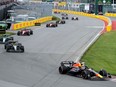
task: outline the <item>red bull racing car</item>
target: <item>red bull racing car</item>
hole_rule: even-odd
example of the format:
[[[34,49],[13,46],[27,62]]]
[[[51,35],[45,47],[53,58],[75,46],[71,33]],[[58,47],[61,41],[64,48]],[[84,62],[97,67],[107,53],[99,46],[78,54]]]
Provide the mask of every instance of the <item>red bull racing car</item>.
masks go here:
[[[33,31],[30,29],[24,29],[17,32],[18,37],[19,36],[29,36],[33,34]]]
[[[47,24],[46,23],[46,27],[57,27],[58,26],[57,23],[52,22]]]
[[[96,72],[96,71],[92,69],[87,67],[88,66],[83,65],[85,64],[83,63],[78,62],[80,63],[76,63],[72,61],[65,61],[61,62],[61,64],[59,68],[59,73],[62,74],[67,74],[75,76],[82,77],[83,79],[87,79],[91,80],[93,78],[105,79],[106,78],[111,78],[111,77],[110,73],[107,73],[106,70],[101,69],[99,72]]]

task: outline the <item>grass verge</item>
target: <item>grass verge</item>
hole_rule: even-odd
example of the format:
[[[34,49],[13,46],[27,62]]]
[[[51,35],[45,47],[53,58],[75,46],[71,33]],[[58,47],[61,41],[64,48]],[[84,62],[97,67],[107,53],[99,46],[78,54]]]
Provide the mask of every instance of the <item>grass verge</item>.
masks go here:
[[[108,72],[114,75],[116,75],[116,31],[112,31],[107,33],[106,33],[100,36],[100,38],[88,49],[82,58],[81,61],[83,61],[87,64],[86,65],[96,70],[97,71],[98,71],[103,68],[104,69]]]
[[[52,20],[59,21],[57,20],[62,20],[60,18],[53,15]]]
[[[15,35],[15,33],[11,32],[6,32],[6,34],[13,35]],[[0,34],[1,37],[3,34]]]

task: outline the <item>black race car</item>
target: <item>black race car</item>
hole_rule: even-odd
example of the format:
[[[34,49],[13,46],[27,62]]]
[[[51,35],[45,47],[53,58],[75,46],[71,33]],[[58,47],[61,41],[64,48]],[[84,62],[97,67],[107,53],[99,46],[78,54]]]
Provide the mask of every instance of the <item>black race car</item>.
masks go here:
[[[11,38],[9,34],[3,34],[0,38],[0,44],[3,44],[10,40],[11,40],[15,39],[12,37]]]
[[[78,17],[72,17],[72,20],[78,20]]]
[[[46,23],[46,27],[57,27],[58,26],[57,23],[52,22],[47,24]]]
[[[30,29],[24,29],[17,32],[18,37],[19,36],[29,36],[33,34],[33,31]]]
[[[104,70],[102,69],[98,72],[94,71],[93,69],[89,68],[83,64],[81,63],[76,63],[72,61],[64,61],[62,62],[61,63],[61,64],[59,68],[59,73],[62,74],[67,74],[79,77],[82,77],[83,79],[87,79],[91,80],[93,78],[101,78],[99,79],[111,78],[111,77],[110,73],[108,73]]]
[[[69,19],[68,16],[62,16],[62,19]]]
[[[60,14],[63,16],[68,16],[68,14],[64,13]]]
[[[66,23],[65,20],[59,20],[55,22],[58,24],[65,24]]]
[[[20,43],[17,42],[19,41],[10,41],[6,43],[5,46],[6,52],[24,52],[24,46]]]

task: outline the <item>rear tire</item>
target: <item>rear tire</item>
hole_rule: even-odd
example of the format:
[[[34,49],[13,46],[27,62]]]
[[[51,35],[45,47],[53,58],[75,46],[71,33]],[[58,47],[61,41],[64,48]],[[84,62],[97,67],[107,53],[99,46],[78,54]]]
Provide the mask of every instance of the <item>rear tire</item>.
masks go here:
[[[82,78],[85,79],[91,79],[90,72],[88,70],[84,70],[82,73]]]

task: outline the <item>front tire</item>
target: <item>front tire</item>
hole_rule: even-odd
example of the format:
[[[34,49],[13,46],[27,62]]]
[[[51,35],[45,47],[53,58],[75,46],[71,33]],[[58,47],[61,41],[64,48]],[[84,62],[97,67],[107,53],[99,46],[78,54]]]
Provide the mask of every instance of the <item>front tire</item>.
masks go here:
[[[103,76],[107,77],[107,73],[105,69],[104,71],[103,69],[99,71],[99,74]]]
[[[18,31],[17,33],[18,37],[20,35],[20,31]]]
[[[66,74],[67,72],[66,68],[65,67],[61,67],[60,65],[59,69],[59,73],[62,74]]]
[[[24,46],[21,47],[21,51],[23,54],[24,50]]]
[[[33,35],[33,31],[30,31],[30,34]]]

